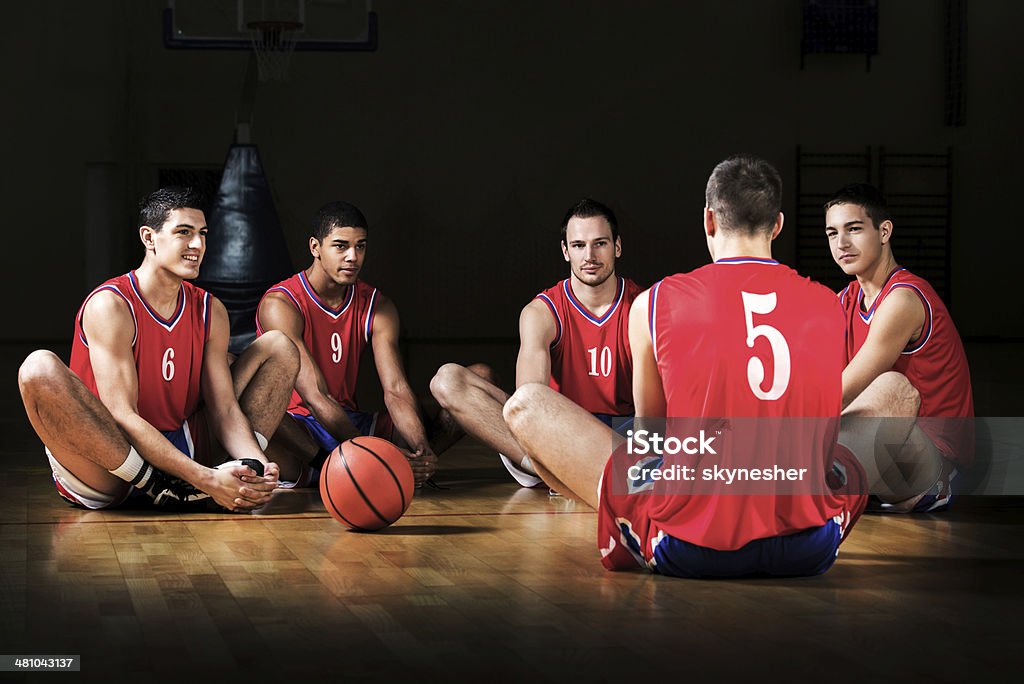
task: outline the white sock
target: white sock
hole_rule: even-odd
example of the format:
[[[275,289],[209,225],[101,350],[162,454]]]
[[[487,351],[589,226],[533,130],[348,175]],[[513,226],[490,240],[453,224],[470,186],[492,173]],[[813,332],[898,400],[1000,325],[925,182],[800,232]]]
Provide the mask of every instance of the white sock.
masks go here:
[[[521,465],[521,469],[526,472],[534,475],[538,475],[536,471],[532,464],[532,461],[528,455],[524,455]]]
[[[269,441],[265,436],[258,432],[254,430],[254,435],[261,449],[261,450],[265,451],[269,443]]]
[[[138,488],[144,488],[153,472],[153,468],[143,460],[134,447],[131,447],[123,463],[115,469],[108,471],[117,477],[133,485]]]

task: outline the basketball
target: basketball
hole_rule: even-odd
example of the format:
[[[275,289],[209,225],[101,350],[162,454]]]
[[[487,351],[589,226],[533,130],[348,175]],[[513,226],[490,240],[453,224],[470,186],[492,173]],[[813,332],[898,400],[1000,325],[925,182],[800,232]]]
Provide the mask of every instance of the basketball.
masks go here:
[[[320,480],[321,497],[328,512],[337,520],[351,529],[359,531],[372,531],[388,526],[400,518],[408,507],[414,490],[414,477],[408,461],[403,452],[393,444],[381,438],[360,436],[346,441],[332,452],[325,463]]]

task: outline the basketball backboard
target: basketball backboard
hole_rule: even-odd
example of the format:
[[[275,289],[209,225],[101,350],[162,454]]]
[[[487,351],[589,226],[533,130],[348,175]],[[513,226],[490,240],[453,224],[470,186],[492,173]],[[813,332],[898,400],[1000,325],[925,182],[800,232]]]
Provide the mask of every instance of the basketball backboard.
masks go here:
[[[269,22],[300,26],[294,32],[294,51],[372,51],[377,49],[377,15],[372,9],[372,0],[169,0],[163,15],[163,32],[165,47],[174,49],[252,50],[254,27]]]

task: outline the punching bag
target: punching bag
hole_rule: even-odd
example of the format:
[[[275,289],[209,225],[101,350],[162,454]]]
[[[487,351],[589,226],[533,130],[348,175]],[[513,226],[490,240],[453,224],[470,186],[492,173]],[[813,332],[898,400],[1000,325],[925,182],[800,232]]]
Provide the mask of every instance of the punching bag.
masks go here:
[[[257,147],[249,144],[235,144],[229,149],[219,190],[207,216],[209,228],[206,251],[196,283],[220,299],[228,310],[231,326],[230,351],[237,355],[255,338],[255,315],[259,299],[268,288],[291,275],[293,270],[281,225],[263,169]]]

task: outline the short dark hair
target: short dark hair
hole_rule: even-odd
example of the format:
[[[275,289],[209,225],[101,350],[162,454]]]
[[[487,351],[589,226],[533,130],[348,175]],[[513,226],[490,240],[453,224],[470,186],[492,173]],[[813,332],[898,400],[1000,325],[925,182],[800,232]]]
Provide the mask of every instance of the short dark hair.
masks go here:
[[[341,227],[352,227],[368,230],[368,224],[362,212],[352,204],[342,201],[333,201],[319,208],[313,220],[313,237],[322,243],[333,229]]]
[[[198,189],[191,187],[171,186],[159,189],[143,198],[139,203],[138,227],[147,226],[159,232],[173,210],[180,209],[194,209],[205,211],[205,198]]]
[[[583,198],[575,203],[566,213],[561,224],[561,238],[562,242],[566,242],[566,237],[567,225],[572,218],[588,218],[600,216],[604,218],[610,225],[612,234],[612,241],[619,238],[617,220],[613,211],[605,205],[595,200],[588,198]]]
[[[824,205],[825,213],[834,206],[841,204],[853,204],[862,207],[872,221],[876,229],[881,223],[887,220],[892,221],[892,216],[882,192],[872,185],[861,183],[847,185],[835,192]]]
[[[751,155],[733,155],[717,165],[709,178],[706,189],[706,203],[715,213],[720,227],[750,234],[771,229],[781,210],[782,180],[777,170],[765,160]]]

